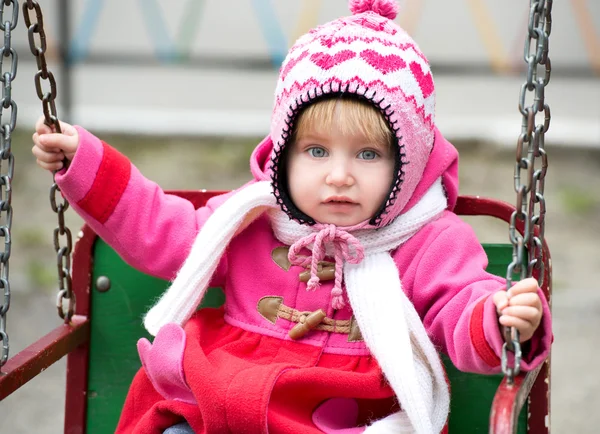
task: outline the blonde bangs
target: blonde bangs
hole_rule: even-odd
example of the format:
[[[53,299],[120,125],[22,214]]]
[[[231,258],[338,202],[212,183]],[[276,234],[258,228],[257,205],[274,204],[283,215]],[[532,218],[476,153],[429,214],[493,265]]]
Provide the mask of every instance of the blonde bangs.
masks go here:
[[[329,98],[310,105],[299,114],[294,132],[294,139],[301,132],[311,131],[320,134],[325,134],[331,131],[334,120],[338,120],[338,125],[342,134],[347,135],[360,135],[366,138],[370,143],[377,144],[383,147],[392,147],[393,134],[382,114],[369,103],[353,98]]]

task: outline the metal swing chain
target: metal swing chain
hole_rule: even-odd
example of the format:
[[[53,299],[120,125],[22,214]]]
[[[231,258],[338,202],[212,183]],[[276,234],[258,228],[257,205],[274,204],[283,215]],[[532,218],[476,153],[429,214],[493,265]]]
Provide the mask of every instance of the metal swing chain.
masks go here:
[[[37,2],[32,0],[26,0],[23,4],[23,12],[25,23],[28,29],[28,37],[30,49],[36,59],[38,70],[35,76],[35,86],[38,97],[42,102],[42,107],[46,125],[50,127],[56,132],[61,133],[60,123],[58,119],[55,101],[57,94],[56,81],[52,72],[48,70],[45,55],[47,45],[41,8]],[[65,224],[64,213],[69,205],[68,201],[61,196],[59,187],[53,179],[53,184],[50,189],[50,201],[52,209],[58,216],[58,225],[53,234],[54,247],[57,254],[58,281],[59,285],[56,304],[59,315],[67,324],[73,315],[75,303],[74,295],[72,291],[71,268],[72,234],[70,230]],[[42,85],[42,80],[47,80],[50,90],[44,92]],[[32,21],[30,14],[35,10],[35,21]],[[40,46],[36,45],[36,33],[39,38]],[[64,303],[65,299],[68,303],[65,312]],[[65,243],[61,245],[61,237]]]
[[[548,130],[551,118],[549,105],[545,102],[545,87],[549,83],[551,72],[551,62],[548,56],[550,35],[552,24],[551,13],[553,0],[530,0],[530,11],[528,29],[524,52],[524,59],[527,64],[526,82],[521,87],[519,102],[519,110],[522,115],[522,128],[517,144],[516,161],[514,175],[514,186],[516,193],[516,208],[510,218],[509,237],[513,247],[512,261],[507,268],[506,285],[507,291],[512,285],[513,275],[518,273],[521,279],[533,276],[535,270],[539,285],[542,286],[544,277],[543,248],[546,206],[544,195],[544,185],[548,164],[545,148],[545,134]],[[502,350],[502,370],[511,385],[515,377],[520,372],[521,350],[518,331],[513,328],[505,328],[505,343]],[[518,219],[524,226],[524,236],[520,235],[516,228]],[[509,367],[508,352],[514,353],[514,363]],[[543,122],[536,123],[536,114],[543,112]],[[530,105],[525,105],[528,94],[533,100]]]
[[[0,216],[4,223],[0,227],[0,237],[4,238],[4,251],[0,252],[0,368],[8,361],[9,347],[9,339],[6,329],[6,317],[10,305],[9,260],[11,252],[12,200],[12,182],[14,175],[14,156],[11,150],[11,137],[16,125],[17,111],[16,102],[11,98],[12,88],[12,81],[16,78],[18,60],[16,51],[11,47],[11,33],[18,24],[18,0],[3,0],[0,4],[0,28],[4,33],[4,46],[0,48],[0,80],[3,84],[0,108]],[[6,6],[12,6],[12,18],[5,20],[4,15]],[[10,109],[10,119],[4,124],[1,120],[5,110]],[[10,57],[10,69],[4,72],[4,61]],[[2,165],[3,161],[7,161],[6,171],[3,171]]]

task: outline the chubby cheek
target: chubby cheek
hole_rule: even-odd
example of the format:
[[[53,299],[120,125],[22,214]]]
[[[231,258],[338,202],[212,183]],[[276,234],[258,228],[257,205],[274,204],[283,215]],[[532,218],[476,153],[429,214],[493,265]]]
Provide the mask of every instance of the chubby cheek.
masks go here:
[[[370,210],[374,214],[388,198],[389,192],[392,185],[393,173],[393,167],[389,167],[389,165],[385,165],[379,169],[377,173],[369,177],[370,182],[366,189],[369,193],[370,203]]]
[[[384,190],[381,185],[377,184],[368,189],[370,193],[368,197],[369,203],[369,213],[371,218],[375,214],[388,198],[389,189],[387,185]]]
[[[298,181],[292,181],[291,178],[288,182],[288,187],[291,201],[302,211],[305,212],[302,206],[304,202],[305,190],[299,185]]]
[[[315,196],[314,176],[311,176],[309,172],[303,168],[301,162],[292,159],[288,165],[288,170],[287,183],[290,197],[293,202],[300,210],[306,214],[309,214],[310,209],[306,208],[310,206],[310,198]]]

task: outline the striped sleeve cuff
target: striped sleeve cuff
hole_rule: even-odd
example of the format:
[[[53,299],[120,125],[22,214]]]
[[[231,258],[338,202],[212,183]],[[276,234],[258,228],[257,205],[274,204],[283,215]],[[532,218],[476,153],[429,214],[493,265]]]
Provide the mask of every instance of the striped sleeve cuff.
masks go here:
[[[469,328],[471,341],[477,353],[484,362],[492,368],[500,366],[500,359],[486,338],[484,330],[484,323],[486,306],[486,302],[491,300],[491,296],[481,299],[476,305],[472,313]]]

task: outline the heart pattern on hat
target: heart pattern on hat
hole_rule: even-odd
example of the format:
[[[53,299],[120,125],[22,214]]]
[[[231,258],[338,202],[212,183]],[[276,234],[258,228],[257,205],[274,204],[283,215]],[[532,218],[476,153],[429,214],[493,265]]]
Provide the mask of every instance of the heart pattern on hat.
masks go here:
[[[281,72],[281,78],[283,81],[291,69],[308,55],[309,51],[305,50],[297,57],[289,60]]]
[[[329,70],[335,66],[355,57],[356,53],[350,50],[342,50],[334,55],[330,55],[326,53],[321,52],[312,54],[310,59],[314,63],[321,68],[325,70]]]
[[[386,74],[393,72],[406,67],[406,63],[400,56],[392,54],[384,55],[380,54],[376,51],[371,49],[361,51],[360,55],[367,63],[385,75]]]
[[[417,81],[422,92],[424,98],[426,98],[432,94],[434,90],[434,85],[432,76],[430,72],[424,74],[420,65],[416,62],[410,62],[410,69],[413,75]]]

